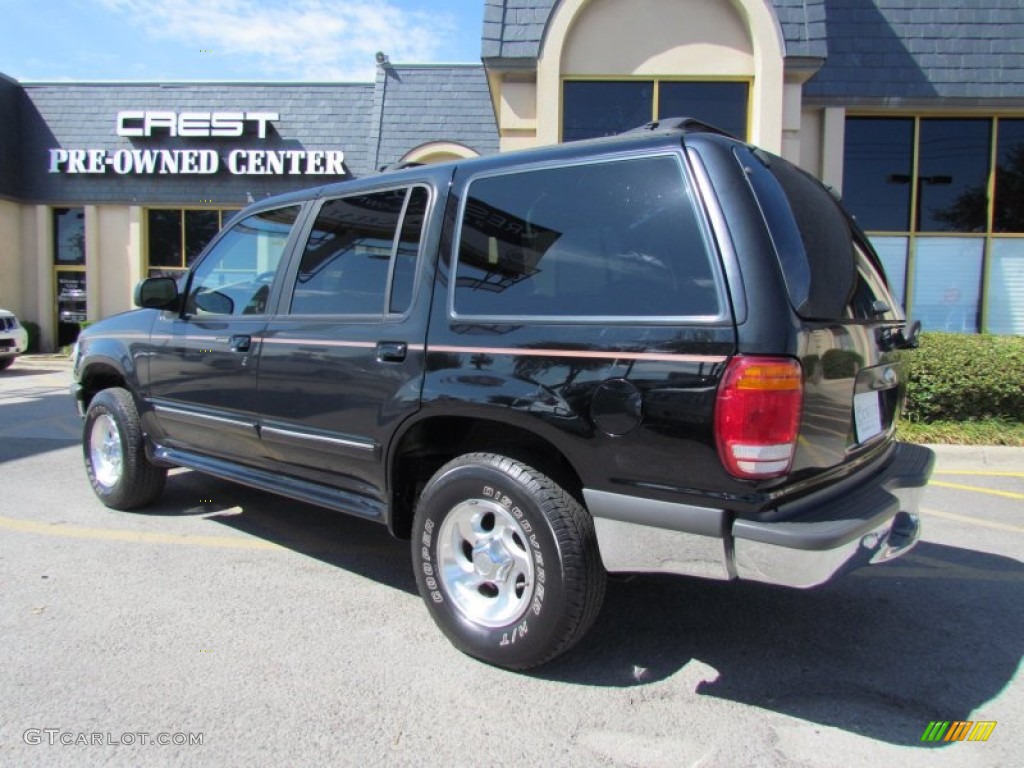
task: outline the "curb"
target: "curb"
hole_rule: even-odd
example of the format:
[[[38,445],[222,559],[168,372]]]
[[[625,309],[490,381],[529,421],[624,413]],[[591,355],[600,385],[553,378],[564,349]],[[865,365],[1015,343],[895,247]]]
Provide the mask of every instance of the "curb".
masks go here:
[[[969,471],[1014,471],[1024,473],[1024,448],[1008,446],[966,446],[941,444],[927,446],[936,453],[937,469],[948,471],[960,470]]]

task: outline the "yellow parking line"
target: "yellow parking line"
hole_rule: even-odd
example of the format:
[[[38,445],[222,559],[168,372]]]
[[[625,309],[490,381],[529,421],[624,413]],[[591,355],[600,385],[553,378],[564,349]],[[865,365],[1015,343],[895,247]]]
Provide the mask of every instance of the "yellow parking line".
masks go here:
[[[956,475],[967,476],[990,477],[1005,477],[1024,478],[1024,472],[995,471],[947,470],[937,470],[932,473],[938,475]]]
[[[947,482],[943,481],[931,480],[929,485],[940,487],[968,491],[996,496],[1006,498],[1024,500],[1024,494],[1007,491],[998,490]]]
[[[22,520],[0,516],[0,528],[28,533],[67,538],[132,542],[137,543],[186,544],[206,547],[219,548],[258,550],[281,549],[279,545],[264,540],[227,536],[199,536],[184,534],[154,533],[102,528],[74,527],[61,524],[51,524]]]
[[[1003,523],[993,521],[989,521],[963,515],[926,508],[922,508],[918,511],[925,515],[938,517],[996,530],[1018,533],[1024,533],[1024,527]]]

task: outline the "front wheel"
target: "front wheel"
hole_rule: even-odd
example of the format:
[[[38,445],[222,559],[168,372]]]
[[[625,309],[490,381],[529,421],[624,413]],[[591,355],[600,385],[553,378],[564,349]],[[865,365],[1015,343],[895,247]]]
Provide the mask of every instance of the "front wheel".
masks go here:
[[[474,453],[457,458],[440,469],[427,484],[418,504],[413,527],[413,560],[419,590],[434,620],[457,648],[472,656],[508,669],[525,669],[542,664],[570,648],[584,635],[598,615],[605,589],[605,575],[598,551],[592,518],[574,498],[544,474],[516,460],[494,454]]]
[[[150,463],[145,453],[144,438],[134,400],[127,390],[120,388],[102,390],[91,400],[85,418],[83,436],[83,451],[88,476],[94,492],[105,505],[113,509],[128,510],[145,506],[156,500],[163,491],[167,470]]]

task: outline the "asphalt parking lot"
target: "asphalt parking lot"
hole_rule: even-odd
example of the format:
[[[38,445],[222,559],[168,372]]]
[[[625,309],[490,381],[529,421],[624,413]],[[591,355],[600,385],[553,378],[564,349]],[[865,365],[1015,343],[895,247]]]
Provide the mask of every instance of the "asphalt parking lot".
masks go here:
[[[584,642],[567,656],[529,675],[489,668],[456,652],[435,628],[417,595],[406,546],[377,526],[183,471],[173,473],[160,505],[140,513],[112,513],[96,501],[84,476],[66,362],[46,358],[18,361],[0,380],[0,765],[283,765],[1020,766],[1024,693],[1019,677],[1024,635],[1024,449],[945,449],[923,502],[924,538],[915,551],[898,562],[859,571],[813,591],[646,576],[612,580],[602,614]],[[986,742],[921,742],[930,721],[995,721]]]

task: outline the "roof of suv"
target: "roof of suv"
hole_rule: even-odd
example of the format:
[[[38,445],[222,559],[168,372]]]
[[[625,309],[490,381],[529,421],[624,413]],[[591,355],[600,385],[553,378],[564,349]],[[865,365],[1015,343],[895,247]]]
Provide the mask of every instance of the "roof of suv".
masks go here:
[[[720,144],[736,144],[741,142],[718,129],[690,118],[671,118],[653,122],[626,132],[610,136],[514,151],[480,157],[385,171],[373,175],[305,189],[268,198],[257,203],[260,208],[302,201],[322,196],[339,195],[369,187],[378,187],[383,180],[397,185],[423,180],[430,177],[442,178],[450,175],[456,167],[471,172],[483,172],[555,161],[569,161],[606,155],[634,152],[641,153],[665,147],[678,148],[683,136],[686,140]]]

